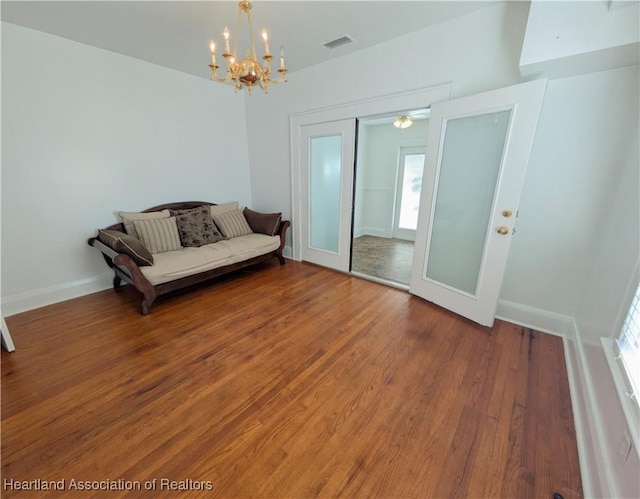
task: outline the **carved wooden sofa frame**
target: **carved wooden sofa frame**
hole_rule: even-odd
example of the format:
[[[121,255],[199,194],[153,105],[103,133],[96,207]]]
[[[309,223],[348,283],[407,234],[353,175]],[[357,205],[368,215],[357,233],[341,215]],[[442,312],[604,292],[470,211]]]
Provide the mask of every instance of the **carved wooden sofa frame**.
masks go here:
[[[153,304],[157,297],[191,286],[270,259],[276,257],[282,266],[286,263],[283,254],[286,232],[291,222],[287,220],[282,220],[276,233],[280,238],[280,245],[277,249],[265,254],[242,261],[188,276],[164,283],[153,285],[147,280],[131,257],[125,254],[118,253],[104,244],[95,237],[88,238],[88,244],[100,250],[108,266],[114,270],[113,287],[117,292],[123,281],[134,286],[143,296],[141,307],[141,315],[148,315]],[[159,205],[143,211],[145,213],[159,211],[167,209],[179,210],[195,208],[204,205],[215,205],[215,203],[195,201],[189,201]],[[105,228],[107,230],[113,230],[124,232],[124,226],[121,222]]]

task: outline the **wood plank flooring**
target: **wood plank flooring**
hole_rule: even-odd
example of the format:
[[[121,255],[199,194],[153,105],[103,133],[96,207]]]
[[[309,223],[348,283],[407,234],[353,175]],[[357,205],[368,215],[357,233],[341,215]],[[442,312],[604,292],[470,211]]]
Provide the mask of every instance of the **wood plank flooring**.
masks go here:
[[[364,235],[353,239],[352,254],[352,269],[356,272],[406,285],[408,286],[410,282],[414,246],[414,242],[391,238],[386,238],[368,235]]]
[[[555,490],[568,499],[582,496],[573,420],[561,339],[498,321],[492,329],[481,327],[399,290],[306,264],[288,261],[282,268],[274,260],[203,287],[159,300],[148,317],[138,315],[139,298],[134,290],[106,291],[8,318],[17,351],[2,354],[2,497],[230,497],[304,498],[309,497],[393,498],[465,497],[550,498]],[[10,483],[42,488],[44,482],[64,490],[15,491]]]

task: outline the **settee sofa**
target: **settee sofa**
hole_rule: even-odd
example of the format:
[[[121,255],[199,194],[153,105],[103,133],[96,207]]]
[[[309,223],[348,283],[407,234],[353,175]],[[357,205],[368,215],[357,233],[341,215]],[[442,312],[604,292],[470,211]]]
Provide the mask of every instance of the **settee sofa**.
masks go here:
[[[122,222],[99,230],[97,236],[88,239],[88,244],[100,250],[107,264],[114,272],[113,285],[116,290],[125,282],[134,286],[142,295],[141,314],[147,315],[157,297],[275,257],[282,265],[286,264],[283,255],[286,232],[291,222],[281,219],[281,213],[259,213],[246,208],[241,211],[237,202],[223,204],[195,201],[187,201],[156,206],[140,212],[118,212]]]

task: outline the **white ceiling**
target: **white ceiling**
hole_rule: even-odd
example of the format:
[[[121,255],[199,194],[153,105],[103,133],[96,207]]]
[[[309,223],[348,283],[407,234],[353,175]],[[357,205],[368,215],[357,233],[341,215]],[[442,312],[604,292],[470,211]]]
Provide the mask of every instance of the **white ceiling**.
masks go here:
[[[205,78],[209,78],[209,39],[216,39],[218,46],[222,40],[221,32],[226,25],[234,31],[238,10],[238,1],[1,1],[1,16],[4,21],[24,26]],[[459,16],[495,4],[497,0],[449,1],[281,1],[255,0],[251,11],[256,37],[264,26],[269,32],[272,53],[278,55],[280,45],[285,47],[288,70],[293,72]],[[332,50],[326,49],[322,44],[346,34],[356,41]],[[240,31],[239,53],[247,50],[248,31],[244,23]]]

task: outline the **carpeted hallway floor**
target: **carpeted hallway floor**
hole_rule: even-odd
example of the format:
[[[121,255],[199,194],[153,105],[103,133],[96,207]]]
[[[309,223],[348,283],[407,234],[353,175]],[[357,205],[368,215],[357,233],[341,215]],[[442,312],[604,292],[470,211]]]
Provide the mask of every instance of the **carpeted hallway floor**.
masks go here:
[[[352,257],[352,270],[361,273],[399,283],[409,285],[410,279],[414,243],[409,241],[365,235],[354,239]]]

